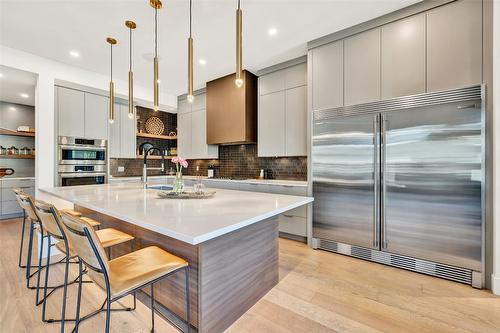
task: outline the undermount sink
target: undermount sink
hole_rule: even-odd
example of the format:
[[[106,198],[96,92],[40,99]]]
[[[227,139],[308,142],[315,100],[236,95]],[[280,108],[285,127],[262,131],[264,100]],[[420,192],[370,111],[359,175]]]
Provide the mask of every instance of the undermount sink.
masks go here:
[[[169,191],[173,189],[173,187],[169,185],[149,185],[148,184],[147,189],[151,189],[165,191]]]

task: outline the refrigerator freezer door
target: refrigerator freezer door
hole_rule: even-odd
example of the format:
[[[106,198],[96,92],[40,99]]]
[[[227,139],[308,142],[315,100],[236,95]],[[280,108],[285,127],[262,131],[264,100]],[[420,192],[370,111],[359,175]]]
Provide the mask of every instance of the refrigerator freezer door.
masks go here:
[[[313,145],[312,149],[313,193],[315,200],[313,204],[313,237],[361,246],[369,248],[378,248],[378,209],[375,203],[378,199],[378,184],[376,180],[378,175],[378,115],[364,115],[324,120],[316,120],[314,124]]]
[[[452,103],[417,109],[390,112],[383,114],[382,127],[382,165],[382,204],[382,250],[390,252],[481,271],[482,218],[482,150],[483,146],[481,100],[470,102]]]

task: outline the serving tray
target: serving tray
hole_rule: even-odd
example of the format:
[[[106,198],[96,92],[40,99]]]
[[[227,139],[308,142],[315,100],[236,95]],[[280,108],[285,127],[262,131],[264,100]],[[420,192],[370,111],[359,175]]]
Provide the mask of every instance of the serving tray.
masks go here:
[[[204,199],[213,197],[215,195],[216,191],[207,191],[201,194],[198,194],[194,192],[184,192],[180,194],[178,194],[172,191],[159,191],[157,195],[159,197],[157,198],[166,199]]]

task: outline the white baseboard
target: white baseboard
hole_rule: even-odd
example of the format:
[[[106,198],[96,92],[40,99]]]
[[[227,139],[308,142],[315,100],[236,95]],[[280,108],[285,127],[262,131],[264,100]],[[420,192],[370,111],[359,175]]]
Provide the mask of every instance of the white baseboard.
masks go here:
[[[499,295],[500,297],[500,276],[496,276],[492,274],[492,279],[491,283],[492,291],[495,295]]]

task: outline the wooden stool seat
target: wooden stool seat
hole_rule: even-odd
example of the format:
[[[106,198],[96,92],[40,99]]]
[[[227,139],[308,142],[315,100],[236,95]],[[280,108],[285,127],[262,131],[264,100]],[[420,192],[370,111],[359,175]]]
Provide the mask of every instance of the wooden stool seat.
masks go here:
[[[60,211],[60,212],[64,212],[68,214],[73,216],[80,217],[82,216],[82,213],[74,210],[72,209],[63,209],[61,210]]]
[[[100,225],[101,223],[91,218],[87,217],[80,217],[80,219],[86,222],[92,226],[93,227],[101,226]],[[74,217],[78,217],[80,216],[76,216]],[[72,216],[74,216],[73,214]]]
[[[97,230],[96,233],[98,237],[104,248],[106,248],[133,240],[135,238],[128,234],[112,228],[107,228],[105,229]],[[64,253],[66,252],[65,245],[63,241],[61,241],[56,244],[56,246],[59,250]],[[68,240],[68,245],[71,258],[76,255],[76,253],[73,248],[71,241]]]

